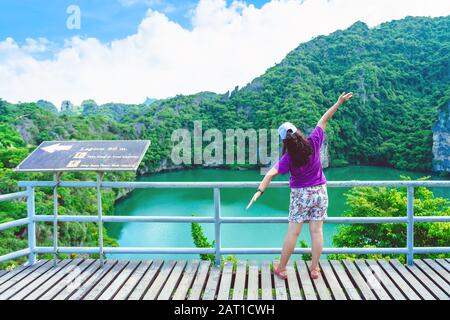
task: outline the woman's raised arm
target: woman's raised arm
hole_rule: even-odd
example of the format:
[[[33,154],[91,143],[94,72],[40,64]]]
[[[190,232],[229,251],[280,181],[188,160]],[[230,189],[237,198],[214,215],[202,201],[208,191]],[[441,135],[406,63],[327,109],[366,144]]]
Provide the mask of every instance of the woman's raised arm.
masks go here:
[[[351,92],[346,94],[344,91],[339,97],[337,102],[330,108],[325,112],[317,124],[317,126],[321,127],[324,131],[325,130],[327,122],[334,114],[337,110],[340,105],[347,101],[352,97],[353,93]]]

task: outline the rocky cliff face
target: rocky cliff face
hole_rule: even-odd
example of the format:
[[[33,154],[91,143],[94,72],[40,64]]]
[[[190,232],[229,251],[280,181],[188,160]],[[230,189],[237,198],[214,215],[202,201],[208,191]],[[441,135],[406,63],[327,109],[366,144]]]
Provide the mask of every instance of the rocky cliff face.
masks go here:
[[[74,106],[70,101],[66,100],[61,102],[61,107],[60,111],[63,112],[73,112],[75,111],[75,107]]]
[[[328,141],[326,137],[323,143],[320,151],[322,167],[325,168],[329,167],[330,160],[329,157],[329,152]]]
[[[36,137],[37,133],[39,132],[39,128],[34,124],[33,120],[26,118],[24,118],[20,123],[15,126],[17,130],[27,145],[28,144],[37,144]]]
[[[433,171],[443,171],[450,172],[450,102],[447,106],[447,110],[440,111],[438,121],[434,124],[432,128],[433,136],[433,145],[432,149],[433,157],[432,165],[433,167]]]

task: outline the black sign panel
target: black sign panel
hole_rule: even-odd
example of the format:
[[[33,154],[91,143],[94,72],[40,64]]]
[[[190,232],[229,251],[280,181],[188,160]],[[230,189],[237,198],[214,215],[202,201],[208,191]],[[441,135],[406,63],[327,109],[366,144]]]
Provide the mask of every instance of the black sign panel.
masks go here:
[[[146,140],[93,140],[91,141],[46,141],[40,144],[16,169],[16,171],[23,172],[43,172],[48,171],[52,172],[73,171],[136,171],[143,157],[149,146],[150,141]]]

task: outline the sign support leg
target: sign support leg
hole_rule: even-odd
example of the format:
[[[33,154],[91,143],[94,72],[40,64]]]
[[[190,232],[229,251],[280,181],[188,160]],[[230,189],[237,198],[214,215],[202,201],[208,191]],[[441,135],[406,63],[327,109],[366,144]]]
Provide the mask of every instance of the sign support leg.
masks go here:
[[[101,185],[104,173],[102,172],[97,172],[97,191],[98,213],[98,221],[99,243],[99,247],[100,263],[102,267],[104,265],[103,250],[103,228],[102,207],[101,186]]]
[[[53,240],[54,258],[53,265],[55,268],[57,264],[58,244],[58,195],[57,190],[60,183],[61,174],[62,173],[58,172],[54,174],[54,182],[55,184],[53,190],[54,213],[53,222]]]

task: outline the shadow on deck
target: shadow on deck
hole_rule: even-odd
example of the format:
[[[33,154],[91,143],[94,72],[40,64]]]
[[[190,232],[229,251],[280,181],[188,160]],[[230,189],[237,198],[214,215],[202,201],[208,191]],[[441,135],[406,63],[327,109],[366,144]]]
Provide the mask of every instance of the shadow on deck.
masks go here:
[[[213,300],[244,300],[273,300],[334,300],[450,300],[450,259],[435,259],[414,260],[414,266],[403,265],[397,260],[361,260],[351,261],[321,260],[320,264],[322,275],[317,281],[310,278],[306,263],[302,260],[291,262],[288,268],[288,279],[284,281],[273,275],[270,261],[256,262],[238,261],[236,266],[227,261],[221,269],[211,265],[209,261],[186,260],[176,261],[172,260],[138,261],[107,260],[102,268],[100,261],[91,259],[59,260],[55,268],[53,261],[41,260],[32,266],[22,266],[8,272],[0,270],[0,300],[97,300],[151,300],[155,299],[162,300]]]

